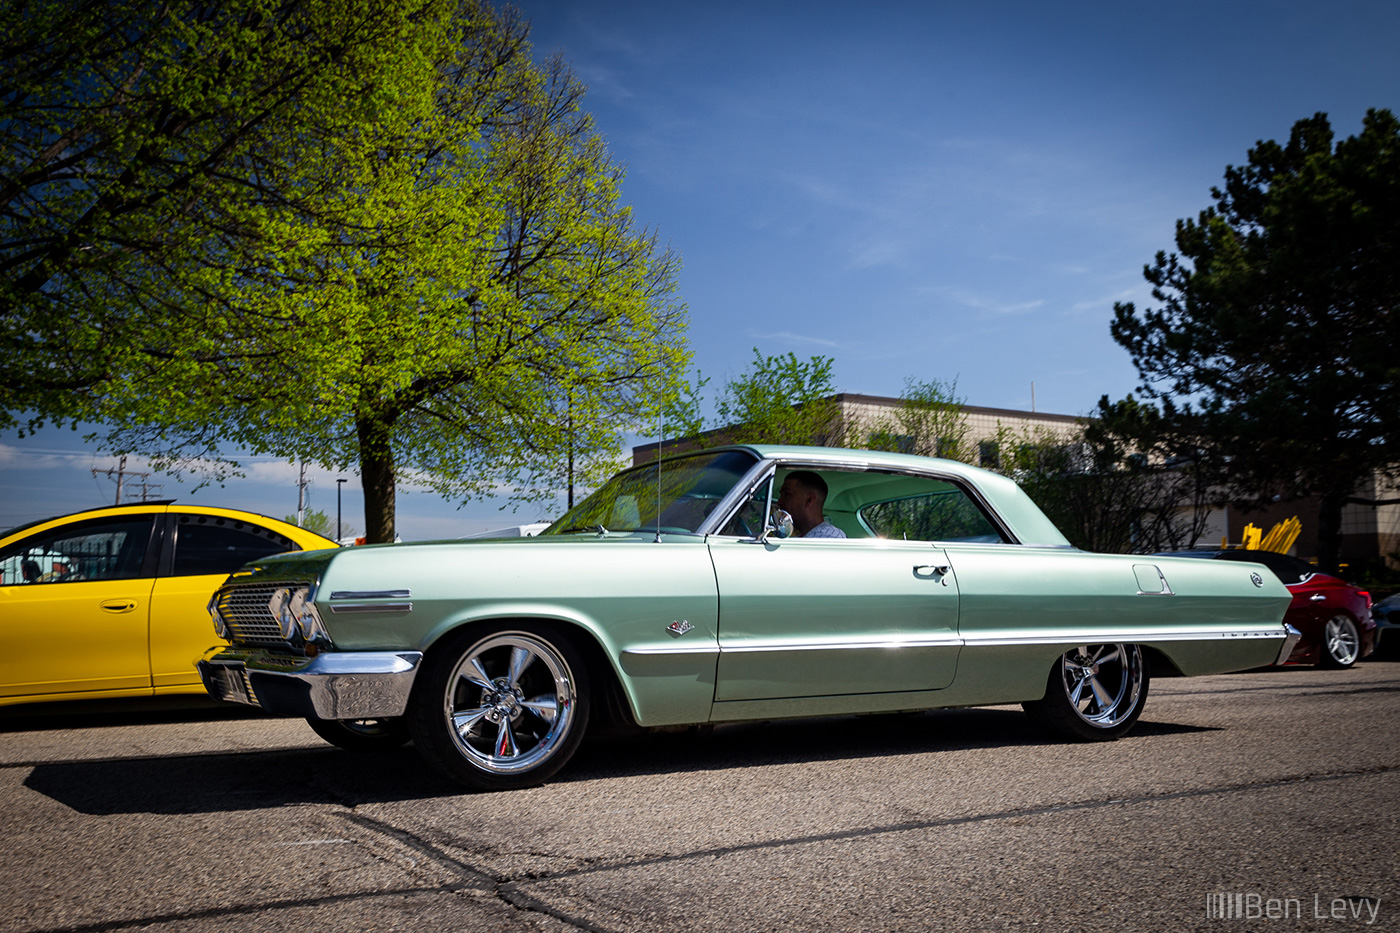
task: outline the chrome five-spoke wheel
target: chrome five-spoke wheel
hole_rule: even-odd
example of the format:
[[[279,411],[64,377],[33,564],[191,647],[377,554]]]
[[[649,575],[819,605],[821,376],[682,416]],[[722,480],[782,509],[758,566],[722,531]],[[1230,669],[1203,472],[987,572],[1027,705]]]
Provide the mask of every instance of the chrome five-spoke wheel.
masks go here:
[[[502,789],[539,784],[555,773],[571,756],[583,734],[588,713],[584,665],[566,636],[542,625],[494,633],[445,645],[430,661],[422,691],[415,698],[412,719],[415,739],[429,759],[461,782],[484,789]]]
[[[1352,666],[1359,657],[1361,642],[1360,634],[1355,622],[1348,615],[1338,614],[1329,620],[1324,626],[1320,657],[1321,666],[1333,668],[1344,668]]]
[[[1051,669],[1044,699],[1022,704],[1028,714],[1041,725],[1059,734],[1080,739],[1099,740],[1116,738],[1126,733],[1138,719],[1147,696],[1149,677],[1141,647],[1129,644],[1080,645],[1063,653]]]

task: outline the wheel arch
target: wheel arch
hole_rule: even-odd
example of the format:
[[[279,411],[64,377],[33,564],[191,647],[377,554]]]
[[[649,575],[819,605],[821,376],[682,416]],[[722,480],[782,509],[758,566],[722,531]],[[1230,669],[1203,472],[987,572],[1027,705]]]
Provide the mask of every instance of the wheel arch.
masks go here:
[[[637,717],[632,696],[626,687],[601,634],[591,622],[567,613],[557,612],[524,612],[518,611],[478,614],[445,622],[435,627],[423,641],[421,649],[426,656],[441,648],[444,642],[465,639],[522,624],[544,624],[560,630],[581,654],[596,692],[593,715],[602,719],[598,726],[625,730],[637,727]]]

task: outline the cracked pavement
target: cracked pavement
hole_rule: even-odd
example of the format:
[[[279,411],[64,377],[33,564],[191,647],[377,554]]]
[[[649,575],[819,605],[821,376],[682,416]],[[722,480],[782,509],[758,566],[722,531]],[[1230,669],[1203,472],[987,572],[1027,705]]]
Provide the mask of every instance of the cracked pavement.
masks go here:
[[[1207,917],[1208,896],[1236,891],[1299,901],[1304,915],[1269,922],[1280,930],[1400,929],[1400,832],[1400,662],[1368,661],[1349,671],[1286,670],[1154,682],[1143,720],[1131,735],[1113,744],[1066,744],[1046,739],[1013,707],[721,726],[710,735],[670,734],[590,741],[553,783],[537,789],[491,794],[463,793],[405,749],[391,756],[356,756],[322,744],[303,722],[265,719],[242,710],[176,709],[156,704],[4,709],[0,722],[0,931],[257,930],[681,931],[698,930],[1251,930],[1258,922]],[[1326,909],[1349,898],[1379,899],[1378,912],[1334,917]]]

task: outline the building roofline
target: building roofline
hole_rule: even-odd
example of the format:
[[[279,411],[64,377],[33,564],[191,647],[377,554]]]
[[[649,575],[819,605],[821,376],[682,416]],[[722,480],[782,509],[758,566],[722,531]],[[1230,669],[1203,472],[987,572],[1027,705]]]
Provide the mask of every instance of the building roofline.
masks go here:
[[[1038,419],[1068,423],[1081,423],[1094,420],[1091,416],[1066,415],[1033,411],[985,407],[961,404],[955,406],[968,414]],[[880,404],[892,406],[898,405],[908,400],[901,398],[869,395],[856,393],[839,393],[827,397],[838,402],[845,401]]]

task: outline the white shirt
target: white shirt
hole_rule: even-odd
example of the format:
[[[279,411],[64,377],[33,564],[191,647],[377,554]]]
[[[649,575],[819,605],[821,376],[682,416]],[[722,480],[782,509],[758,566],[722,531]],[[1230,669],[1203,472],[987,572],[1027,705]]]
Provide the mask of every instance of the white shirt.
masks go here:
[[[827,521],[823,520],[820,524],[812,528],[801,537],[808,538],[844,538],[848,536],[841,530]]]

